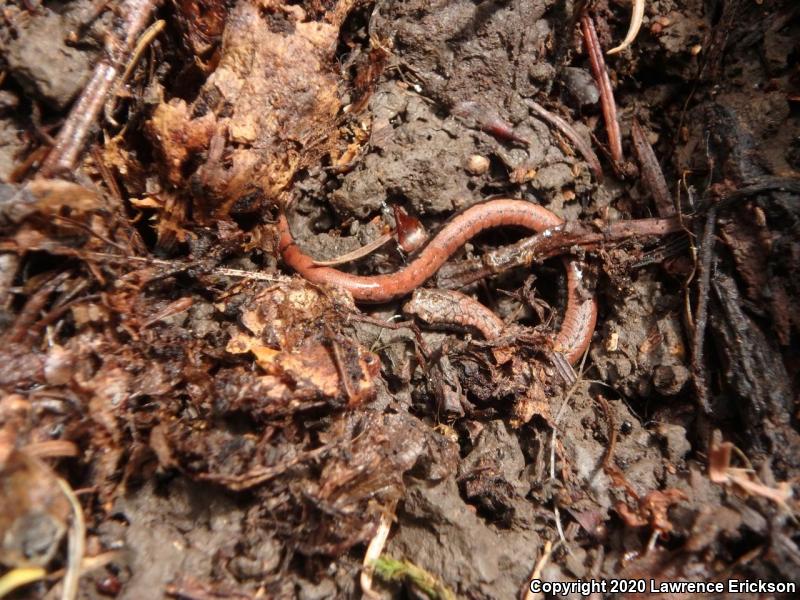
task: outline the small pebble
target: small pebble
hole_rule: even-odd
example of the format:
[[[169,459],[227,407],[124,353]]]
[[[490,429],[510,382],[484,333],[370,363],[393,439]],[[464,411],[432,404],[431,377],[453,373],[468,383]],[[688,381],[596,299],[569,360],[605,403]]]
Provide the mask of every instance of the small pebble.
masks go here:
[[[687,368],[681,365],[660,365],[654,369],[653,376],[653,382],[657,390],[662,394],[666,396],[675,396],[684,388],[691,375]]]
[[[561,74],[561,80],[570,98],[574,103],[578,107],[596,104],[599,100],[600,95],[597,87],[591,74],[587,70],[571,67],[565,67]]]
[[[619,332],[613,332],[605,339],[605,345],[606,351],[610,352],[614,352],[618,350],[619,336]]]
[[[470,156],[467,160],[466,167],[465,167],[468,172],[474,175],[483,175],[488,171],[490,164],[489,159],[483,156],[475,154]]]

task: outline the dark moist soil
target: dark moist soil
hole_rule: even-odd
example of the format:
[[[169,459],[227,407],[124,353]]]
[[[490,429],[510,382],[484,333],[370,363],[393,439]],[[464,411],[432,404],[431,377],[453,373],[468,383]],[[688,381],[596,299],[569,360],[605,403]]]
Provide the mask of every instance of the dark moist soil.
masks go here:
[[[392,527],[372,589],[376,597],[524,598],[532,573],[546,582],[626,577],[667,581],[756,580],[800,583],[800,533],[796,522],[800,448],[798,433],[800,297],[800,10],[793,0],[651,0],[639,35],[628,49],[607,59],[621,128],[625,161],[615,166],[608,153],[606,129],[572,1],[507,1],[167,2],[155,14],[165,24],[105,109],[75,170],[44,180],[36,172],[76,97],[82,92],[125,4],[97,13],[98,2],[8,2],[2,13],[0,89],[0,322],[0,506],[0,574],[31,565],[54,572],[68,564],[67,530],[75,527],[56,476],[76,490],[86,521],[85,556],[101,558],[80,580],[80,598],[362,598],[362,561],[382,519]],[[595,287],[601,315],[575,383],[564,383],[547,344],[565,301],[563,268],[557,259],[490,277],[462,288],[501,316],[516,334],[491,345],[471,331],[436,331],[403,315],[402,302],[357,306],[345,291],[310,285],[280,264],[274,223],[278,204],[286,204],[297,243],[320,260],[358,249],[395,226],[394,208],[402,208],[432,232],[459,210],[498,195],[537,201],[568,221],[590,223],[656,216],[653,186],[636,162],[630,135],[634,118],[644,127],[687,233],[572,250],[587,260],[586,277]],[[630,5],[602,0],[590,5],[603,49],[618,45],[628,27]],[[531,99],[567,121],[601,158],[602,182],[567,138],[534,114]],[[410,259],[392,240],[348,270],[391,273]],[[514,229],[481,234],[452,260],[468,259],[521,238]],[[59,598],[63,579],[59,575],[21,587],[10,598]],[[497,134],[498,122],[511,127],[513,138]]]

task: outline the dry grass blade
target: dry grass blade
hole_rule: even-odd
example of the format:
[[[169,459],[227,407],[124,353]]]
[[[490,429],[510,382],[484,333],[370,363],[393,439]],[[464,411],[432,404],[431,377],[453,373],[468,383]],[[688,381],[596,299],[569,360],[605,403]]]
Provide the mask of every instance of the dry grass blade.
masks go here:
[[[364,557],[360,582],[362,592],[366,598],[379,598],[379,595],[372,591],[372,586],[373,576],[375,569],[375,563],[379,558],[384,548],[390,532],[393,519],[393,515],[388,512],[384,512],[381,516],[380,522],[376,533],[370,542]]]
[[[641,27],[643,19],[645,7],[645,0],[633,0],[633,5],[631,21],[628,30],[624,39],[619,45],[607,51],[607,55],[612,55],[620,52],[629,46],[636,38]]]
[[[354,261],[364,257],[370,254],[387,243],[394,237],[391,232],[383,235],[355,250],[351,252],[341,255],[334,259],[322,261],[317,260],[313,261],[316,266],[336,266]]]
[[[81,566],[85,549],[86,527],[82,508],[78,499],[71,487],[65,480],[57,477],[57,482],[69,502],[73,512],[73,522],[69,532],[67,566],[63,581],[62,600],[74,600],[77,596],[79,579],[81,574]]]
[[[542,553],[533,570],[529,578],[530,580],[539,579],[545,566],[546,566],[549,561],[553,551],[553,545],[551,541],[547,540],[542,550]],[[527,584],[525,590],[524,600],[539,600],[540,598],[544,598],[544,594],[540,592],[536,593],[532,592]]]
[[[14,568],[0,577],[0,598],[4,597],[16,589],[44,578],[46,574],[45,568],[37,567]]]

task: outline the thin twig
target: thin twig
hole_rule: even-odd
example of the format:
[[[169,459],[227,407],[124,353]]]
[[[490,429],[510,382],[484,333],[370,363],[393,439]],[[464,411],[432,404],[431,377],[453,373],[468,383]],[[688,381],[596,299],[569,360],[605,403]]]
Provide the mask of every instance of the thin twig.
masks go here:
[[[680,220],[674,217],[665,219],[649,219],[629,220],[597,225],[571,222],[524,239],[514,244],[502,247],[488,252],[481,257],[443,265],[436,276],[437,288],[458,288],[488,276],[501,273],[517,267],[526,267],[554,256],[571,252],[576,247],[591,250],[622,242],[630,238],[654,236],[658,237],[681,231],[682,227]]]
[[[80,571],[82,575],[98,569],[107,565],[112,562],[119,561],[124,555],[124,551],[120,550],[111,550],[95,556],[84,557],[80,565]],[[43,578],[49,581],[56,580],[63,578],[67,569],[60,569],[46,574]]]
[[[128,250],[126,247],[111,240],[95,231],[89,224],[81,222],[75,219],[59,215],[52,215],[52,218],[86,232],[88,234],[98,239],[104,243],[124,252]]]
[[[117,77],[119,70],[126,62],[133,45],[161,0],[126,0],[119,9],[124,16],[119,36],[111,35],[106,43],[105,56],[96,67],[88,84],[79,98],[73,106],[68,117],[56,138],[55,144],[40,169],[40,174],[49,177],[72,170],[75,163]]]
[[[122,194],[116,181],[110,170],[103,159],[103,157],[97,145],[93,145],[90,150],[94,164],[96,165],[104,182],[108,188],[113,198],[118,204],[122,204]]]
[[[37,290],[33,292],[16,318],[12,326],[6,333],[4,337],[4,342],[17,343],[21,342],[29,335],[31,327],[38,320],[40,311],[43,310],[52,293],[72,275],[72,271],[63,271],[41,284]]]
[[[692,352],[692,366],[693,378],[699,404],[706,414],[710,413],[710,406],[708,398],[708,390],[703,359],[704,353],[705,332],[707,323],[710,282],[710,275],[714,258],[715,232],[717,211],[714,205],[708,210],[700,244],[700,259],[698,267],[699,274],[697,306],[694,321],[695,325],[693,337]]]
[[[119,125],[113,118],[113,113],[116,109],[116,100],[117,94],[121,87],[126,84],[131,74],[141,58],[142,53],[165,27],[166,23],[163,19],[151,24],[139,38],[125,69],[123,74],[114,86],[114,92],[109,94],[107,102],[105,104],[105,117],[108,122],[114,125]]]
[[[676,256],[685,252],[690,249],[689,236],[681,234],[667,239],[664,243],[643,254],[639,259],[629,264],[631,269],[637,269],[645,266],[662,262],[671,257]]]
[[[577,374],[563,353],[554,351],[554,352],[549,353],[549,357],[556,370],[568,386],[574,384],[577,380]]]
[[[621,137],[613,91],[601,47],[597,35],[592,17],[585,13],[581,17],[581,25],[583,34],[584,44],[588,55],[593,76],[599,87],[601,104],[608,137],[609,149],[616,168],[624,161]]]
[[[43,245],[25,250],[40,250],[58,256],[67,256],[86,261],[105,262],[115,264],[127,265],[132,262],[145,266],[170,267],[175,273],[192,269],[205,274],[240,278],[275,283],[287,283],[293,279],[287,275],[273,274],[222,267],[213,267],[205,266],[199,261],[182,262],[178,260],[167,260],[148,257],[129,255],[119,255],[107,253],[81,250],[64,246],[48,245]],[[0,252],[16,252],[20,250],[12,243],[4,244],[0,241]]]
[[[559,116],[547,110],[536,102],[532,100],[526,100],[527,106],[536,113],[535,114],[560,131],[571,141],[587,162],[594,175],[598,182],[602,182],[603,178],[602,167],[596,154],[591,147],[577,131],[565,120]]]
[[[608,444],[603,459],[603,467],[606,471],[613,466],[612,460],[616,446],[617,434],[614,418],[607,400],[604,396],[597,396],[598,401],[600,404],[607,421],[607,428]]]
[[[647,139],[644,131],[636,118],[634,118],[631,131],[634,151],[638,160],[642,177],[653,198],[657,213],[661,217],[670,217],[676,213],[674,202],[670,193],[662,170],[651,146]]]
[[[597,395],[597,401],[601,406],[607,425],[607,430],[608,444],[603,459],[602,467],[604,471],[616,485],[623,487],[626,495],[634,500],[638,501],[639,497],[634,488],[627,479],[622,471],[613,461],[613,456],[616,448],[617,436],[617,431],[612,411],[607,399],[601,395]]]
[[[335,365],[338,371],[339,377],[347,397],[347,407],[353,407],[357,405],[358,396],[353,389],[349,371],[347,368],[340,346],[332,329],[326,323],[325,328],[332,352]]]
[[[755,179],[743,187],[731,192],[724,194],[717,204],[717,210],[721,210],[729,208],[738,202],[759,194],[769,192],[788,192],[796,195],[800,195],[800,178],[778,177],[767,176]]]

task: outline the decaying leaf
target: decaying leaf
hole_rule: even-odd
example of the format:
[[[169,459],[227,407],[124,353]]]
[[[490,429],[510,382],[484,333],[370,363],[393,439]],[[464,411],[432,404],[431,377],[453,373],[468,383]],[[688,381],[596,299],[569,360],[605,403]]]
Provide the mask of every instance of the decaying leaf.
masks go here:
[[[223,29],[228,10],[227,3],[214,0],[176,0],[178,20],[180,24],[187,32],[187,37],[192,49],[196,55],[206,55],[218,41]]]
[[[0,465],[0,505],[3,509],[0,513],[0,563],[9,567],[45,566],[53,557],[66,530],[70,507],[56,480],[56,476],[47,465],[22,451],[13,450]]]
[[[58,179],[35,179],[23,185],[13,185],[0,183],[0,221],[5,220],[14,223],[18,223],[33,214],[49,215],[56,214],[63,206],[77,213],[84,213],[102,207],[101,200],[95,192],[75,183]]]
[[[353,310],[352,301],[346,296],[330,296],[301,282],[269,288],[256,297],[252,305],[244,310],[241,319],[252,335],[241,332],[233,335],[227,346],[227,351],[236,354],[250,352],[256,357],[256,362],[269,376],[262,381],[279,386],[272,391],[293,392],[295,399],[304,398],[316,401],[332,401],[344,396],[350,406],[358,405],[374,396],[374,379],[380,370],[378,357],[353,343],[350,338],[335,335],[333,328],[327,325],[337,322],[337,315],[346,310]]]
[[[309,20],[298,6],[240,0],[229,14],[224,32],[219,64],[207,80],[197,99],[190,105],[179,98],[159,105],[147,125],[149,136],[164,161],[167,180],[176,187],[189,182],[193,189],[205,191],[192,197],[199,216],[226,215],[234,202],[256,191],[273,200],[287,186],[298,168],[317,162],[335,143],[335,118],[339,104],[333,56],[338,30],[338,23]],[[342,19],[344,14],[332,11]]]
[[[763,484],[750,469],[731,467],[731,461],[734,450],[739,451],[731,442],[721,442],[717,439],[710,449],[708,470],[709,478],[712,482],[720,484],[732,484],[748,494],[763,497],[773,502],[788,511],[793,511],[788,503],[793,495],[792,488],[790,482],[779,482],[775,488]]]
[[[661,533],[668,533],[673,530],[673,526],[668,517],[668,511],[671,506],[677,503],[688,499],[685,493],[675,488],[671,488],[663,491],[655,490],[640,498],[637,505],[634,509],[623,503],[618,503],[616,509],[628,526],[635,527],[641,527],[648,526],[654,531]]]

